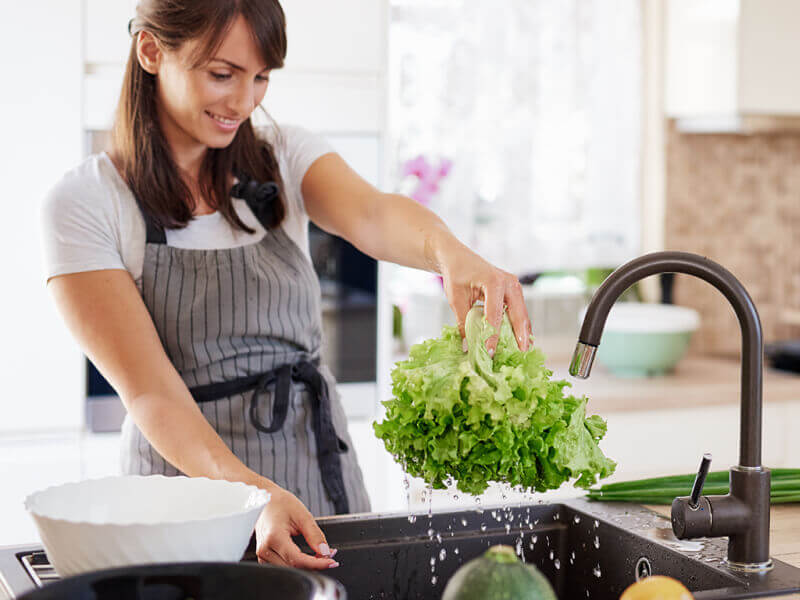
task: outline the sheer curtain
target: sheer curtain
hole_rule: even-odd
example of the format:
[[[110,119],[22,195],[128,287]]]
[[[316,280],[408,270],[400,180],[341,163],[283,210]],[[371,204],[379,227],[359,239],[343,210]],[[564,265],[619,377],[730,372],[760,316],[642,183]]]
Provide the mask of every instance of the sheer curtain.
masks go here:
[[[429,204],[461,238],[493,262],[517,274],[549,269],[614,266],[636,254],[639,248],[640,49],[640,0],[392,0],[389,60],[389,111],[390,149],[395,188],[407,192],[414,188],[413,176],[403,176],[402,164],[421,155],[436,165],[442,159],[452,160],[452,167]]]

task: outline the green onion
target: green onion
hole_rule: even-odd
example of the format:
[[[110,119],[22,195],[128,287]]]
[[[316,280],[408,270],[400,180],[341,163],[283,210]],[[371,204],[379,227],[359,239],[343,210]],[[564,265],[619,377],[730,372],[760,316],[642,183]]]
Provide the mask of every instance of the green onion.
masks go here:
[[[671,504],[675,497],[690,495],[696,474],[686,474],[611,483],[591,488],[587,494],[588,499],[593,500],[613,502],[632,502],[650,504]],[[781,503],[800,502],[800,469],[783,469],[771,469],[771,482],[770,499],[773,504]],[[708,473],[703,491],[704,495],[723,495],[729,493],[729,471],[715,471]]]

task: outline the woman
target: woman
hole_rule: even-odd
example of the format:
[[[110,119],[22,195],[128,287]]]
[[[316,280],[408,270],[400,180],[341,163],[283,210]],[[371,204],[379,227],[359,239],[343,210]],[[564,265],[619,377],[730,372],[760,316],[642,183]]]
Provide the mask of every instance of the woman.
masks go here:
[[[483,297],[491,323],[499,325],[505,304],[522,347],[527,348],[530,326],[517,278],[491,266],[460,243],[436,216],[408,198],[379,192],[359,177],[322,139],[296,127],[254,129],[249,117],[265,96],[270,72],[282,66],[286,52],[285,17],[277,0],[142,0],[129,27],[133,39],[115,121],[111,152],[94,155],[65,175],[48,196],[43,215],[49,287],[64,318],[87,355],[116,389],[128,411],[122,434],[122,468],[127,473],[201,476],[246,482],[264,488],[273,495],[255,527],[260,560],[312,569],[335,567],[334,554],[311,515],[369,511],[369,504],[332,375],[319,361],[321,340],[320,288],[308,256],[308,219],[374,257],[440,273],[461,329],[471,303]],[[317,555],[304,555],[290,537],[302,534]]]

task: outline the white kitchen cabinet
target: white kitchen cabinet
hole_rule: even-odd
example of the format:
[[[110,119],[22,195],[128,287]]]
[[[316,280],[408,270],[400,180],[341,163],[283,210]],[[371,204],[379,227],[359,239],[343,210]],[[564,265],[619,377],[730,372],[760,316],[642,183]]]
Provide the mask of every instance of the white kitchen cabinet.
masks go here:
[[[750,117],[795,117],[800,115],[800,81],[794,72],[795,57],[800,53],[800,37],[796,33],[796,26],[800,19],[800,2],[789,0],[667,0],[665,6],[666,50],[665,73],[665,110],[667,117],[679,119],[678,126],[686,130],[744,130]]]
[[[362,133],[379,132],[383,130],[385,118],[385,102],[384,77],[378,74],[316,73],[278,70],[272,73],[270,79],[270,87],[264,100],[263,105],[274,119],[281,123],[298,123],[311,130],[324,133],[333,132]]]
[[[23,430],[62,429],[79,426],[82,420],[83,378],[82,356],[56,311],[45,285],[41,248],[40,210],[46,194],[59,179],[81,160],[81,0],[32,0],[28,2],[4,4],[4,22],[9,23],[0,37],[0,54],[3,58],[4,92],[0,97],[0,110],[6,115],[0,151],[0,175],[8,213],[0,225],[0,253],[3,257],[3,293],[0,297],[0,327],[3,342],[0,348],[0,377],[4,383],[0,405],[0,433]]]
[[[24,508],[24,499],[30,493],[50,486],[81,479],[81,454],[79,434],[59,434],[57,435],[33,435],[11,438],[0,438],[0,480],[3,486],[0,495],[0,545],[8,545],[39,540],[33,521]]]
[[[319,0],[284,0],[282,4],[286,16],[288,47],[286,66],[287,71],[364,72],[382,72],[386,61],[388,20],[388,2],[384,0],[338,0],[334,2],[323,2]]]
[[[136,0],[85,0],[85,62],[92,64],[124,64],[127,60],[131,45],[131,38],[128,33],[127,25],[129,21],[135,14]]]

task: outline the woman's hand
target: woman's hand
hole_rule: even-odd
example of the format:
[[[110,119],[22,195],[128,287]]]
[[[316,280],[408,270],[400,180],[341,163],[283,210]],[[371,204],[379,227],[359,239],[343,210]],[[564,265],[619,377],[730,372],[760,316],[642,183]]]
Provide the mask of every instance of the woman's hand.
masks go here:
[[[445,291],[451,308],[455,313],[462,339],[465,335],[465,321],[467,313],[477,300],[483,300],[485,314],[488,322],[499,332],[505,306],[506,307],[518,346],[523,351],[528,350],[531,333],[531,323],[524,300],[521,285],[517,277],[493,266],[452,237],[447,247],[436,252],[438,266],[443,278]],[[489,353],[493,357],[499,336],[494,335],[485,342]]]
[[[261,514],[256,524],[256,551],[259,562],[266,562],[290,567],[321,570],[340,566],[333,560],[336,550],[329,549],[324,534],[317,525],[315,519],[298,498],[284,489],[273,484],[266,488],[272,496]],[[316,552],[316,556],[305,555],[290,537],[301,533],[311,548]]]

